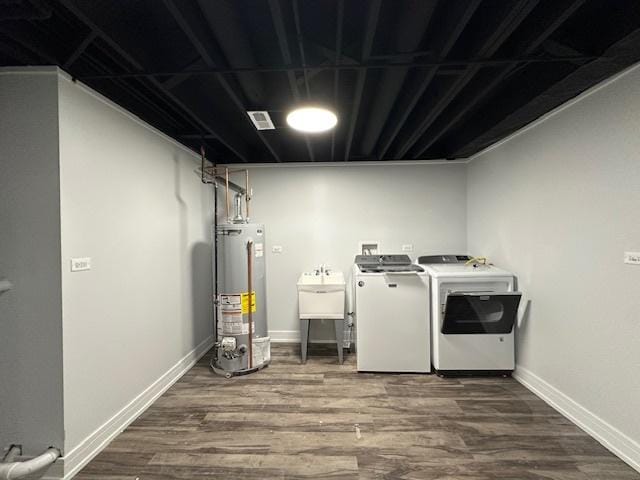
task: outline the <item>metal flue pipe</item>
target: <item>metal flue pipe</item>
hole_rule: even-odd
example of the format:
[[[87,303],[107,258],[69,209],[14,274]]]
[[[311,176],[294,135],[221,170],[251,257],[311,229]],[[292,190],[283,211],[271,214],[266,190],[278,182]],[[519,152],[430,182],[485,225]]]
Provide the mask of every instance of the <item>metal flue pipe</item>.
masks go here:
[[[245,223],[245,219],[242,213],[242,199],[243,195],[239,193],[236,193],[234,199],[235,209],[235,213],[233,219],[233,223]]]

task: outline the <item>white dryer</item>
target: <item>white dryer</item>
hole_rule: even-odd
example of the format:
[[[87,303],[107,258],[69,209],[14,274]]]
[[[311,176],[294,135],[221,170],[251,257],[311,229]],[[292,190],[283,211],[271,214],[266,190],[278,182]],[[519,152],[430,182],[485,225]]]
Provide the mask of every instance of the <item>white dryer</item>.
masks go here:
[[[408,255],[357,255],[353,269],[353,290],[355,310],[357,371],[370,372],[410,372],[431,373],[430,348],[430,318],[428,305],[425,301],[429,293],[429,278],[423,268],[412,263]]]
[[[514,291],[514,276],[509,272],[490,265],[469,262],[470,257],[466,255],[437,255],[419,257],[417,263],[427,271],[430,277],[431,292],[430,297],[432,324],[432,364],[437,374],[444,375],[486,374],[510,375],[515,367],[515,351],[514,330],[521,293]]]

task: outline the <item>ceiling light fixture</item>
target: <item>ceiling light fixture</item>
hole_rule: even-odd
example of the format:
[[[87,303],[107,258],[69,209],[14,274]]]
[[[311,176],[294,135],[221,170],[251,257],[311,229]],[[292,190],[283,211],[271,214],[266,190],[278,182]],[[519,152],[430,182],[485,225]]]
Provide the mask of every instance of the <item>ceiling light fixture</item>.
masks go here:
[[[337,123],[337,118],[336,114],[326,108],[314,107],[303,107],[293,110],[288,114],[286,119],[287,123],[291,128],[308,133],[320,133],[334,128]]]

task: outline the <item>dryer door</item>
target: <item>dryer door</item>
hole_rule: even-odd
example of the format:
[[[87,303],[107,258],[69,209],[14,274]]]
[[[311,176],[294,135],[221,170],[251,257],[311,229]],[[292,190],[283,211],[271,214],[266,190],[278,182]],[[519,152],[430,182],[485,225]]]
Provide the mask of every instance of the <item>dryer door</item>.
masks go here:
[[[521,297],[521,292],[472,292],[466,293],[458,292],[447,295],[442,327],[442,334],[507,334],[512,331],[517,315],[518,308]]]

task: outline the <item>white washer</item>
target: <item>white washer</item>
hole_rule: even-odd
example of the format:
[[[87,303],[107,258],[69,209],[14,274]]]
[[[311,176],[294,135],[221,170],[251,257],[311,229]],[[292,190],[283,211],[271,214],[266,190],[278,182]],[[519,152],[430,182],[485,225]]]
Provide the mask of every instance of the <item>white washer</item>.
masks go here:
[[[373,372],[410,372],[431,373],[430,350],[430,317],[428,305],[425,301],[429,294],[429,278],[424,269],[412,263],[408,255],[358,255],[353,269],[353,289],[355,300],[356,345],[357,370]]]
[[[514,276],[509,272],[490,265],[466,264],[470,257],[463,255],[438,255],[419,257],[418,262],[429,273],[431,288],[430,300],[432,324],[432,364],[438,375],[491,374],[509,375],[515,369],[515,353],[514,330],[521,293],[514,291]]]

